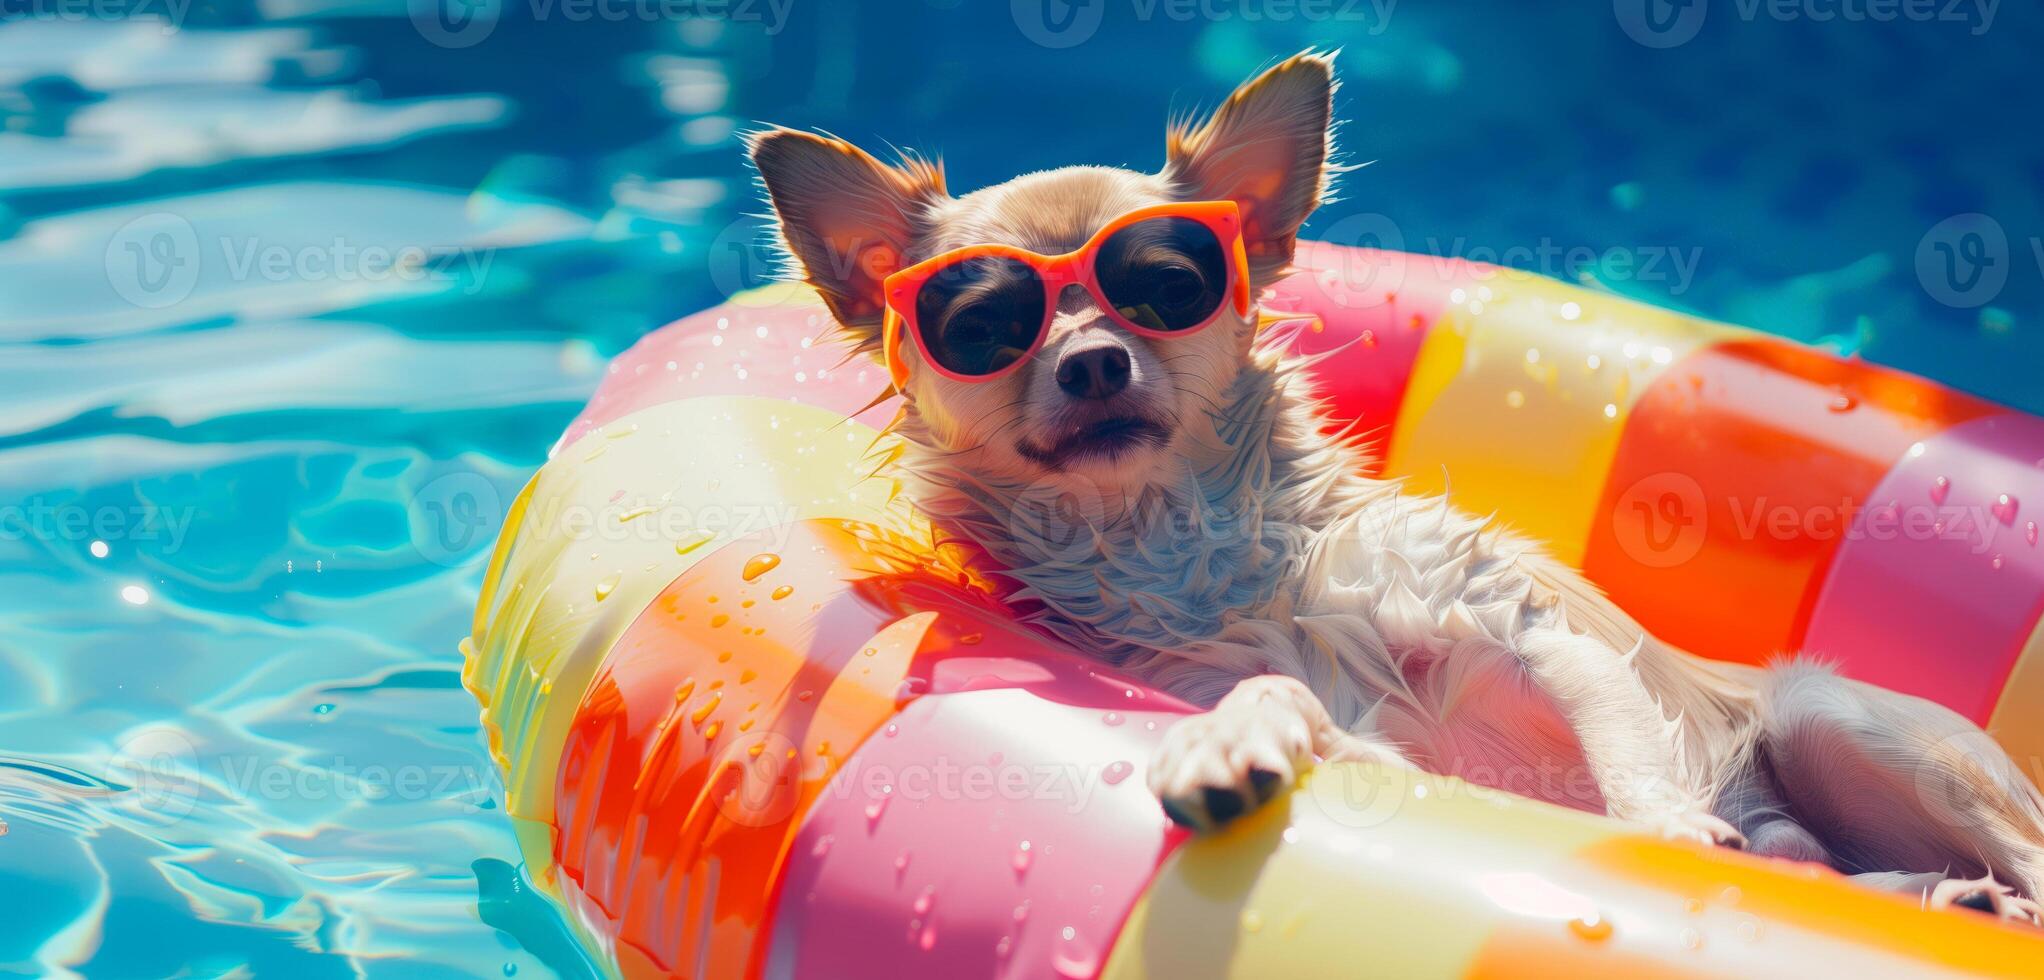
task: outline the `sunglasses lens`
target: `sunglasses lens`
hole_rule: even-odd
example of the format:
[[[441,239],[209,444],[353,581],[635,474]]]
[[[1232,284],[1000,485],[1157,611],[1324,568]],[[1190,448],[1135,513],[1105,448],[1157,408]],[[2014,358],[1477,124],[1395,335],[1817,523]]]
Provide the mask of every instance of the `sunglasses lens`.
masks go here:
[[[980,376],[993,374],[1021,359],[1032,347],[1046,320],[1045,287],[1035,270],[1025,263],[1006,257],[984,257],[960,261],[939,271],[922,286],[916,297],[917,327],[925,349],[941,367],[961,375]]]
[[[1204,223],[1184,217],[1159,217],[1137,222],[1107,238],[1097,255],[1096,272],[1103,295],[1119,314],[1138,326],[1157,331],[1179,331],[1201,326],[1213,317],[1224,301],[1229,284],[1229,263],[1222,243]]]

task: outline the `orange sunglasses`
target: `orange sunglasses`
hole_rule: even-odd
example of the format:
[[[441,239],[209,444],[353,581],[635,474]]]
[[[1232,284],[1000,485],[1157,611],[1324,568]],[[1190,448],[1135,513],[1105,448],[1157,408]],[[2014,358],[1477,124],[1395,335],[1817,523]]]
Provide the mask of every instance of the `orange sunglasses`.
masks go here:
[[[886,304],[883,342],[891,378],[898,389],[906,385],[908,370],[901,345],[911,337],[927,363],[954,381],[981,382],[1000,377],[1025,361],[1043,345],[1063,290],[1075,283],[1089,292],[1113,321],[1136,334],[1152,337],[1184,336],[1214,323],[1231,302],[1238,315],[1248,315],[1249,281],[1239,208],[1232,200],[1162,204],[1133,210],[1112,220],[1075,251],[1051,257],[1008,245],[984,244],[954,249],[886,276],[883,287]]]

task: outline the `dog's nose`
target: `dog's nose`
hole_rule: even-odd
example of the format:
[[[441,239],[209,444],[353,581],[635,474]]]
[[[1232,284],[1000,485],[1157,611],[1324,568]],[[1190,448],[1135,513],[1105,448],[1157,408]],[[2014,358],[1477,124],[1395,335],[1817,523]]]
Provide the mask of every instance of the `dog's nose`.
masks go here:
[[[1065,353],[1060,359],[1056,372],[1056,379],[1061,389],[1074,398],[1104,400],[1126,389],[1131,378],[1131,362],[1127,351],[1118,344],[1105,344]]]

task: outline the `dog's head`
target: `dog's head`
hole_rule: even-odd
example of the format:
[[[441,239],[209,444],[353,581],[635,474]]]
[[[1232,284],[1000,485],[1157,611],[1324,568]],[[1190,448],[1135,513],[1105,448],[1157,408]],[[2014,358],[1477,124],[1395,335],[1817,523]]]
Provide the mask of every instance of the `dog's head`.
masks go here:
[[[947,194],[939,165],[911,156],[892,166],[840,140],[778,128],[755,135],[749,146],[780,223],[781,239],[809,282],[820,291],[850,342],[865,353],[883,357],[883,282],[890,273],[953,249],[984,243],[1011,246],[1048,256],[1076,250],[1114,219],[1138,208],[1173,202],[1234,201],[1239,208],[1252,285],[1257,291],[1285,270],[1298,229],[1325,192],[1333,79],[1331,57],[1308,53],[1291,58],[1240,87],[1208,119],[1170,129],[1165,167],[1156,175],[1105,167],[1074,167],[1029,174],[961,196]],[[1250,361],[1255,319],[1228,305],[1206,328],[1180,336],[1147,336],[1120,326],[1086,289],[1073,285],[1057,296],[1043,340],[1020,364],[990,380],[963,380],[934,368],[915,343],[899,345],[911,438],[958,470],[992,485],[1029,484],[1071,476],[1126,493],[1171,476],[1211,438],[1237,376]],[[1161,293],[1203,285],[1183,281],[1188,264],[1167,240],[1102,258],[1099,274],[1153,278]],[[969,296],[947,308],[946,329],[985,329]]]

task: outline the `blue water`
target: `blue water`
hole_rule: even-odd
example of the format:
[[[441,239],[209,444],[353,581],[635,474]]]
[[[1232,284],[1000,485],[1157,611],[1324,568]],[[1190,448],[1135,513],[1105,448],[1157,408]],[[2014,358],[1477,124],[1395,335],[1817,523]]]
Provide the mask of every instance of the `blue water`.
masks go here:
[[[439,19],[400,0],[127,3],[132,19],[94,19],[87,5],[9,0],[0,27],[0,821],[0,974],[410,976],[587,973],[550,914],[526,893],[456,654],[499,512],[600,377],[603,361],[646,330],[762,276],[753,193],[731,134],[760,118],[943,152],[955,190],[1066,162],[1157,165],[1164,117],[1212,101],[1267,58],[1313,44],[1343,46],[1342,143],[1357,170],[1312,227],[1323,236],[1510,262],[1816,342],[2033,410],[2044,410],[2044,137],[2035,7],[2001,3],[1990,20],[1890,23],[1743,16],[1736,0],[1709,2],[1703,24],[1632,41],[1642,4],[1399,3],[1383,18],[1367,3],[1155,2],[743,0],[727,16],[667,17],[690,4],[478,0],[498,20]]]

